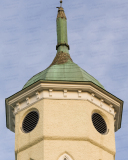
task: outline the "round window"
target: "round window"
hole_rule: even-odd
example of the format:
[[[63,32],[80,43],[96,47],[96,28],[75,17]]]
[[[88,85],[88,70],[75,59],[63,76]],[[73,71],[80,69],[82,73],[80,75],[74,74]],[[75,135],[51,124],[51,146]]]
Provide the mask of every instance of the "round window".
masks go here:
[[[99,133],[104,134],[107,132],[107,126],[105,121],[101,115],[97,113],[93,113],[92,117],[92,121],[94,126]]]
[[[37,111],[32,111],[28,113],[24,119],[22,124],[22,128],[25,133],[29,133],[30,132],[35,128],[37,124],[39,119],[39,115]]]

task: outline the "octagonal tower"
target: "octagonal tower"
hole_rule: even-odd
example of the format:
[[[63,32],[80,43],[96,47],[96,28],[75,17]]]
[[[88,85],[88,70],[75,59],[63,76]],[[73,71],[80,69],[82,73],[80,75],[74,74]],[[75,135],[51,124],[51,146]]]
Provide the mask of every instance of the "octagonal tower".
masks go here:
[[[62,1],[60,1],[61,5],[58,9],[58,13],[56,21],[57,25],[57,47],[56,45],[57,52],[53,61],[48,68],[32,77],[24,86],[22,90],[6,99],[6,122],[7,128],[14,132],[15,132],[15,156],[16,160],[87,160],[115,160],[115,133],[121,126],[122,113],[123,105],[123,101],[106,91],[102,85],[93,77],[74,63],[69,54],[69,47],[67,35],[67,19],[63,8],[62,7]]]

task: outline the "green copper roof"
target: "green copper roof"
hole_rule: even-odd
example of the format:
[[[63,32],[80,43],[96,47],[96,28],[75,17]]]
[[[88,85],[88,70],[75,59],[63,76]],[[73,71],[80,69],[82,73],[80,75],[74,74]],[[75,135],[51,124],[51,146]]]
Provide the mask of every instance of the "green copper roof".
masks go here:
[[[57,65],[53,65],[50,67],[39,73],[34,76],[24,85],[23,89],[40,80],[57,81],[84,81],[82,82],[90,81],[94,83],[99,86],[99,87],[104,88],[97,80],[81,68],[76,64],[70,61],[69,62],[62,64]]]
[[[69,52],[69,48],[67,34],[67,19],[63,9],[62,6],[61,7],[57,7],[58,9],[58,13],[56,21],[57,27],[57,47],[56,45],[57,52],[56,56],[53,61],[51,65],[48,68],[32,77],[24,86],[23,89],[27,87],[40,80],[51,81],[70,81],[75,82],[73,81],[82,82],[92,82],[99,86],[99,87],[104,88],[95,78],[90,75],[85,71],[78,66],[78,65],[73,62],[70,56]],[[61,2],[62,4],[62,1]]]

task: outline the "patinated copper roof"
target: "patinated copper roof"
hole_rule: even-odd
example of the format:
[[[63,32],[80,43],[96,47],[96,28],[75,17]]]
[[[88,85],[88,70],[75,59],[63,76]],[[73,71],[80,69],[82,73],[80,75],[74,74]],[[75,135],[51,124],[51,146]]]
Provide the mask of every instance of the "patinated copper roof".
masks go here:
[[[27,87],[40,80],[61,81],[70,81],[74,82],[75,81],[86,82],[86,81],[94,83],[102,88],[104,88],[96,79],[81,68],[76,64],[73,61],[70,56],[69,52],[69,48],[67,34],[67,19],[63,8],[62,7],[62,1],[60,1],[61,5],[60,7],[56,7],[58,8],[57,21],[57,43],[56,50],[57,48],[57,53],[53,61],[49,67],[43,71],[39,73],[34,76],[24,85],[23,89]]]

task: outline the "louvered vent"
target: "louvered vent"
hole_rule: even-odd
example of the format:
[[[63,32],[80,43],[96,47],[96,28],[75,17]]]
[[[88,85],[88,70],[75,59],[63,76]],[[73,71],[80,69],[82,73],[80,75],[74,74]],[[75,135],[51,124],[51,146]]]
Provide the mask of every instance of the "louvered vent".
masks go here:
[[[30,132],[35,128],[37,124],[39,119],[39,115],[37,111],[32,111],[28,113],[24,119],[22,124],[22,128],[25,133],[29,133]]]
[[[107,126],[105,121],[102,117],[102,116],[97,113],[94,113],[92,116],[92,121],[94,126],[99,133],[104,134],[107,132]]]

